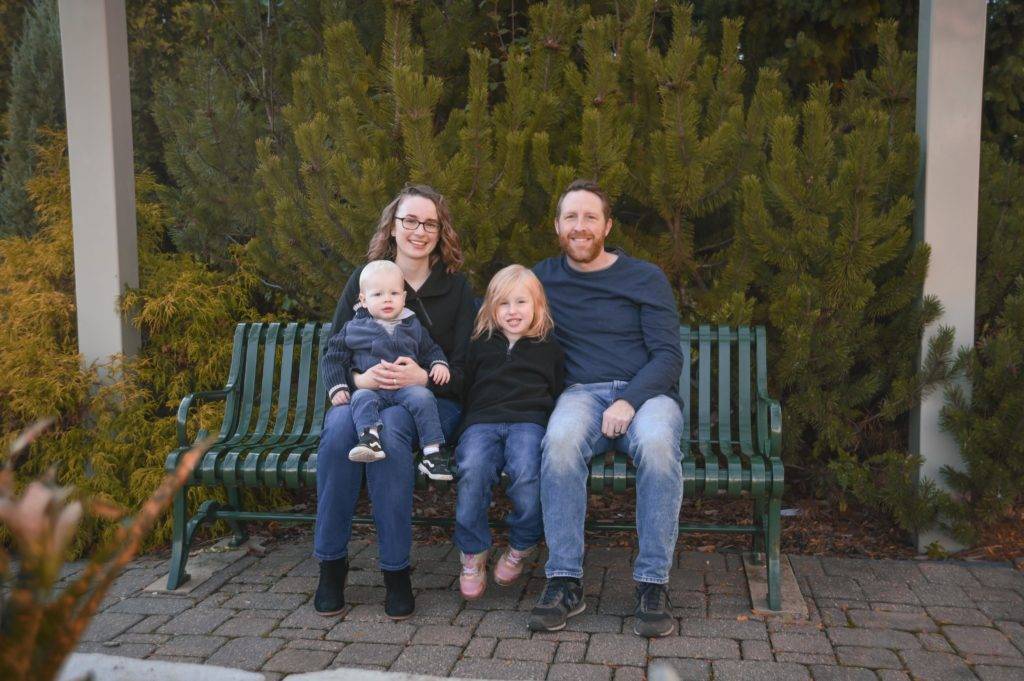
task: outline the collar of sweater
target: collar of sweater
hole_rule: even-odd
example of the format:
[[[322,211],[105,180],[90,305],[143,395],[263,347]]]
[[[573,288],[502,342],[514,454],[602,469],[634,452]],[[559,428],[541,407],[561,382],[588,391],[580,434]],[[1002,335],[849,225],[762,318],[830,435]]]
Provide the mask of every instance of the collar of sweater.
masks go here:
[[[421,298],[442,297],[450,291],[454,283],[454,276],[446,271],[444,262],[439,259],[431,268],[430,274],[418,290],[414,290],[406,284],[407,291],[413,295]]]

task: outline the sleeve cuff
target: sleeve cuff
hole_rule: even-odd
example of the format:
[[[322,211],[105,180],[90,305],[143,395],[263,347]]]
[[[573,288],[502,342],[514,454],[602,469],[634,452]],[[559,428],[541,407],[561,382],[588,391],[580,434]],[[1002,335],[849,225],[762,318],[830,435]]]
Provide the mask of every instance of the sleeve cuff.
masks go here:
[[[445,366],[445,367],[449,367],[449,365],[447,361],[443,360],[436,360],[432,362],[431,363],[430,368],[432,369],[434,366],[439,364]]]
[[[328,397],[333,398],[336,393],[342,391],[348,391],[348,387],[347,384],[339,384],[332,387],[328,390]]]

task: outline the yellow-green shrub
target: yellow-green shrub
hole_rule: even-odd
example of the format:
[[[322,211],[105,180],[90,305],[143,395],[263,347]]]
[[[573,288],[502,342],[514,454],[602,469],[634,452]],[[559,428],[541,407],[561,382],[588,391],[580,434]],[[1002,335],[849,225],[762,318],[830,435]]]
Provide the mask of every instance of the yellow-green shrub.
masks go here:
[[[212,271],[189,255],[161,251],[169,221],[165,209],[156,199],[159,186],[150,173],[142,172],[136,177],[140,286],[123,297],[124,310],[142,330],[143,344],[139,357],[113,362],[115,381],[99,386],[96,367],[82,367],[77,348],[70,201],[65,135],[49,132],[39,150],[38,172],[27,187],[42,229],[32,238],[0,238],[0,318],[6,320],[0,333],[0,434],[6,442],[39,416],[56,415],[56,428],[38,441],[19,474],[25,480],[54,465],[62,484],[73,484],[80,492],[135,507],[150,494],[161,479],[165,455],[175,446],[174,409],[184,393],[222,386],[229,361],[233,326],[237,321],[258,319],[251,302],[256,279],[242,260],[231,274]],[[74,548],[81,553],[109,530],[95,523],[82,526]],[[218,415],[215,404],[198,413],[205,426],[215,425]],[[167,522],[157,528],[149,541],[160,541],[167,537]]]

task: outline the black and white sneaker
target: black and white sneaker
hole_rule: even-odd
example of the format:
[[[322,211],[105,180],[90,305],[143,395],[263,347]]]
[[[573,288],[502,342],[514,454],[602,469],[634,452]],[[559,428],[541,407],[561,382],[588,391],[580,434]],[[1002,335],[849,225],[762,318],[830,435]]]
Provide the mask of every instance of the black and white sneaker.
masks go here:
[[[367,429],[362,433],[357,444],[350,451],[348,455],[350,461],[362,463],[371,463],[384,459],[386,456],[378,436],[374,434],[371,430]]]
[[[667,589],[665,585],[650,583],[639,583],[636,588],[636,597],[634,633],[640,636],[649,637],[659,637],[671,635],[675,628],[675,620],[670,612],[672,608]]]
[[[432,480],[439,481],[452,481],[454,477],[449,465],[449,458],[444,449],[428,454],[423,454],[422,458],[418,466],[418,470]]]
[[[547,580],[545,588],[531,612],[528,622],[528,628],[533,631],[559,631],[566,626],[567,619],[581,613],[586,608],[581,581],[572,578],[562,577],[554,577]]]

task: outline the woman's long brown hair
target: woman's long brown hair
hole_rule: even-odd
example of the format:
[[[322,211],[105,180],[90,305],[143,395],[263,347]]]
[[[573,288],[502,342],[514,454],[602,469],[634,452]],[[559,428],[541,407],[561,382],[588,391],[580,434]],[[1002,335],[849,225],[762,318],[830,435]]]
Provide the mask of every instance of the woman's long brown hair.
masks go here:
[[[367,261],[385,259],[394,261],[398,251],[391,231],[396,228],[395,223],[398,207],[405,198],[412,196],[419,196],[431,200],[435,206],[440,226],[437,245],[430,255],[430,263],[433,267],[440,259],[448,273],[453,273],[461,269],[463,262],[460,239],[453,226],[450,210],[444,196],[428,185],[407,185],[382,211],[377,229],[370,241],[366,257]]]

